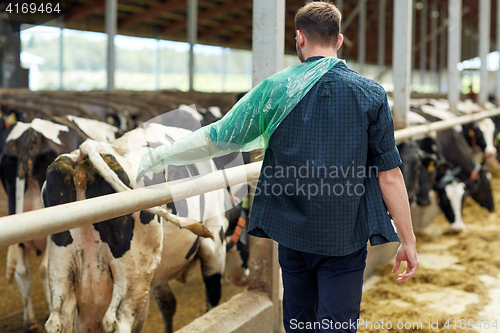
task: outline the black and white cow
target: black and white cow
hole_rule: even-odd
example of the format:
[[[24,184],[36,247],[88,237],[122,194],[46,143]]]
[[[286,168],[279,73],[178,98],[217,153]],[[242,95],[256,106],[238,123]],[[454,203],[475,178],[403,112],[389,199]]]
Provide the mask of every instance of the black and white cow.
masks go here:
[[[412,140],[407,141],[402,143],[397,146],[402,162],[400,166],[401,172],[402,172],[406,187],[410,204],[415,201],[418,192],[419,186],[418,188],[419,175],[421,171],[422,164],[420,158],[420,148],[416,142]]]
[[[464,137],[471,148],[478,149],[484,154],[486,158],[494,157],[497,152],[494,142],[496,127],[493,119],[489,118],[485,118],[476,122],[463,125],[462,130]],[[440,101],[433,99],[428,99],[422,109],[427,113],[432,115],[440,119],[449,119],[457,116],[449,111],[449,103],[446,101]],[[469,100],[457,103],[457,110],[465,115],[483,111],[481,107]],[[494,108],[495,106],[488,102],[486,106],[486,109]]]
[[[228,191],[220,190],[202,195],[177,201],[171,208],[177,216],[159,208],[136,213],[55,235],[50,238],[48,248],[48,270],[52,312],[46,326],[47,332],[58,332],[71,329],[73,322],[77,332],[137,332],[141,330],[147,309],[148,290],[151,285],[161,309],[168,315],[168,305],[172,303],[168,285],[170,279],[183,277],[196,257],[200,260],[204,279],[207,289],[207,304],[212,305],[220,298],[220,278],[225,266],[226,250],[225,234],[229,226],[225,214]],[[183,129],[152,124],[145,130],[141,128],[128,133],[111,143],[98,143],[88,140],[75,152],[60,156],[49,168],[44,194],[44,201],[48,206],[107,194],[149,184],[135,183],[135,176],[140,158],[149,146],[171,143],[189,132]],[[169,181],[199,174],[204,174],[215,170],[212,162],[205,162],[183,167],[168,167],[166,177]],[[205,239],[179,228],[180,223],[184,223],[188,229],[201,228],[196,224],[187,224],[193,220],[203,221],[206,228],[214,235],[214,239]],[[162,221],[177,221],[176,227]],[[145,178],[145,182],[153,179]]]
[[[66,125],[47,120],[36,118],[31,123],[18,122],[12,126],[6,139],[0,158],[0,177],[8,198],[9,214],[16,214],[42,208],[41,188],[45,180],[48,165],[60,154],[72,151],[82,143],[86,136],[95,134],[95,138],[103,138],[112,139],[116,129],[109,125],[92,120],[69,116],[61,119]],[[32,284],[30,258],[30,251],[33,250],[40,254],[45,250],[46,238],[33,240],[10,246],[8,250],[6,275],[7,281],[12,282],[14,275],[23,298],[23,305],[24,309],[23,324],[25,331],[37,331],[38,327],[33,310],[31,299]],[[45,257],[39,270],[47,294],[45,274]]]
[[[457,176],[461,181],[465,183],[472,198],[482,206],[490,211],[494,211],[494,204],[490,181],[491,176],[488,171],[486,164],[479,164],[474,160],[471,149],[463,137],[461,126],[455,126],[458,128],[449,129],[437,132],[437,140],[441,147],[444,159],[451,163],[452,168],[460,167],[460,172]],[[416,109],[417,112],[431,121],[442,119],[446,119],[456,117],[451,113],[428,106],[423,105],[420,110]]]
[[[456,174],[450,177],[452,171],[450,166],[446,162],[441,150],[440,144],[436,139],[436,132],[417,140],[416,141],[417,148],[407,143],[403,148],[401,155],[403,162],[401,167],[407,184],[411,178],[411,186],[406,185],[411,199],[416,195],[416,202],[410,199],[412,218],[413,224],[415,228],[424,228],[433,221],[436,216],[443,212],[450,223],[450,228],[457,233],[465,229],[462,219],[462,207],[463,189],[465,185],[459,180],[454,177]],[[411,111],[408,113],[411,125],[420,125],[429,122],[421,116]],[[405,168],[405,159],[411,163],[407,163]],[[415,178],[419,180],[415,186]]]

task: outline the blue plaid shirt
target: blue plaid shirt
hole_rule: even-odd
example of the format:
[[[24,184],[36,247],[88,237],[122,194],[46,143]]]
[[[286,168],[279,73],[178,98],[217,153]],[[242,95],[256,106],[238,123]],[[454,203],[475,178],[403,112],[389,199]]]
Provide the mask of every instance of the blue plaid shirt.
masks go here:
[[[395,144],[393,120],[384,89],[378,84],[351,70],[342,62],[327,72],[283,121],[270,138],[254,199],[249,224],[249,233],[254,236],[271,238],[285,246],[296,250],[323,255],[338,256],[348,255],[365,246],[368,240],[375,245],[399,240],[383,200],[376,172],[394,169],[402,163]],[[310,57],[306,61],[316,60],[322,57]]]

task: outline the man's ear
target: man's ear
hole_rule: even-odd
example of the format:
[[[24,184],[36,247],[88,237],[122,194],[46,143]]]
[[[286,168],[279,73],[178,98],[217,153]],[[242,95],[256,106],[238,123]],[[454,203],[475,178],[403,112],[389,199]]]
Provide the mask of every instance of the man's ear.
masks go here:
[[[343,39],[344,39],[342,34],[340,33],[339,32],[338,40],[336,46],[336,51],[340,48],[343,43]]]
[[[296,33],[297,42],[300,48],[303,48],[305,43],[305,36],[303,32],[299,30],[297,30]]]

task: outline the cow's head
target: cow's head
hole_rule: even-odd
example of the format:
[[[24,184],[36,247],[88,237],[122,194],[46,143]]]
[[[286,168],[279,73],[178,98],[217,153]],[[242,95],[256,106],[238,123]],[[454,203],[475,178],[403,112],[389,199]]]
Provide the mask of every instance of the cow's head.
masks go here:
[[[398,145],[398,150],[399,150],[402,161],[400,168],[402,172],[405,183],[407,190],[410,203],[414,201],[417,195],[418,189],[419,175],[422,166],[419,155],[420,149],[419,145],[414,141],[408,141]]]
[[[431,202],[429,195],[430,190],[434,187],[436,180],[438,169],[440,166],[439,162],[437,158],[434,154],[430,154],[422,152],[421,157],[421,163],[422,165],[418,181],[418,192],[416,196],[417,200],[417,204],[421,206],[429,206]]]
[[[468,193],[470,193],[471,197],[483,207],[487,209],[491,212],[494,211],[494,203],[493,196],[491,188],[491,175],[488,169],[487,162],[482,164],[477,164],[475,168],[471,173],[469,179],[465,181],[466,185],[466,189]]]
[[[457,180],[456,176],[460,173],[460,168],[451,169],[448,164],[443,164],[438,167],[436,178],[436,182],[433,188],[438,196],[438,204],[441,209],[450,223],[455,222],[457,218],[461,220],[461,204],[457,204],[463,202],[465,195],[465,185]]]
[[[2,152],[5,145],[5,140],[15,124],[16,124],[18,120],[18,116],[17,112],[11,112],[10,114],[6,115],[0,114],[0,153]]]
[[[482,151],[484,151],[486,147],[486,142],[482,132],[479,128],[477,124],[473,123],[468,123],[470,124],[464,124],[462,127],[462,132],[468,144],[474,149],[475,147],[479,147]]]
[[[237,286],[246,286],[248,282],[248,276],[249,272],[248,267],[249,245],[249,236],[247,232],[248,226],[248,210],[242,207],[242,202],[225,213],[229,222],[229,226],[226,235],[226,261],[225,274],[228,281]]]

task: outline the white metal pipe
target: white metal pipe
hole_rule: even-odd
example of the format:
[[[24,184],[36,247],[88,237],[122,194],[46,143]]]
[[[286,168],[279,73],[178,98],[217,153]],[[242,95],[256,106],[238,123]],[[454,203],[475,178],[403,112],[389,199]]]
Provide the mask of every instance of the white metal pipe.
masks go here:
[[[394,98],[394,106],[393,110],[394,118],[394,124],[396,129],[407,127],[407,118],[406,114],[409,109],[410,87],[411,67],[411,49],[412,19],[412,14],[413,0],[394,0],[394,5],[393,44],[393,62],[394,90],[393,94]]]
[[[362,8],[362,6],[364,6],[368,0],[359,0],[359,1],[356,6],[350,13],[349,15],[345,20],[343,24],[343,30],[345,31],[354,20],[359,13]]]
[[[493,109],[459,117],[431,123],[423,125],[409,127],[395,132],[395,137],[396,143],[400,143],[408,139],[418,135],[423,135],[438,131],[444,130],[452,127],[456,125],[462,125],[468,123],[474,122],[482,119],[500,115],[500,108],[495,108],[497,109]]]
[[[179,200],[226,187],[235,184],[244,183],[258,178],[262,162],[258,162],[196,177],[180,182],[169,182],[165,189],[141,189],[108,195],[104,197],[98,197],[76,202],[8,216],[0,218],[0,247],[6,246],[33,239],[45,237],[52,234],[121,216],[156,206],[168,203],[173,201],[171,193],[175,193],[175,200]]]
[[[462,0],[449,0],[448,29],[448,99],[450,106],[450,111],[454,113],[458,113],[457,108],[457,104],[459,100],[461,89],[461,78],[460,73],[457,68],[457,64],[461,61],[461,48],[462,26]]]
[[[365,62],[366,54],[366,17],[367,13],[366,2],[362,3],[359,14],[358,27],[358,71],[362,76],[364,73]]]
[[[439,35],[439,82],[438,93],[445,93],[446,89],[445,90],[446,80],[445,74],[446,58],[446,29],[443,29]],[[446,9],[440,9],[440,20],[442,23],[447,25],[446,13]]]
[[[59,89],[62,90],[63,88],[63,73],[64,69],[63,58],[63,28],[61,28],[60,31],[59,50]]]
[[[430,52],[431,50],[430,59],[431,83],[431,85],[437,90],[438,85],[437,80],[437,64],[438,48],[437,44],[438,38],[438,34],[435,34],[431,40]],[[438,19],[439,13],[437,7],[437,2],[433,1],[431,5],[431,32],[437,31],[438,23]]]
[[[416,68],[415,56],[416,50],[415,46],[416,40],[416,5],[415,2],[412,6],[412,24],[411,43],[412,47],[411,58],[411,76],[412,74],[411,82],[413,82],[413,77],[415,73],[414,69]]]
[[[253,86],[255,86],[269,76],[283,69],[284,65],[285,15],[285,0],[270,0],[266,1],[254,0],[253,3],[252,61],[252,67],[253,71],[252,80]]]
[[[198,0],[188,0],[187,30],[188,40],[190,45],[189,54],[189,89],[190,91],[194,90],[194,73],[195,63],[194,46],[196,45],[198,32],[197,30],[198,26]]]
[[[379,0],[378,15],[379,13],[378,20],[378,41],[377,45],[378,49],[377,50],[378,66],[380,81],[382,82],[384,81],[385,63],[385,53],[386,41],[385,37],[386,31],[386,0]]]
[[[285,12],[286,7],[285,0],[253,0],[252,55],[252,85],[255,86],[269,76],[281,70],[284,66],[285,28]],[[280,324],[279,299],[279,268],[277,252],[277,243],[270,240],[262,240],[251,239],[250,246],[249,270],[250,270],[249,288],[266,292],[274,305],[272,317],[273,319],[273,333],[279,331]],[[254,193],[252,187],[249,194],[251,203]]]
[[[336,2],[335,3],[337,8],[343,16],[343,0],[336,0]],[[337,56],[340,60],[342,57],[342,45],[341,47],[337,52]],[[342,22],[341,24],[341,33],[343,29],[342,26]]]
[[[155,89],[158,90],[160,89],[160,85],[161,65],[161,48],[160,44],[161,42],[159,37],[156,41],[156,49],[155,78]]]
[[[478,96],[478,103],[483,106],[488,100],[488,78],[487,57],[489,52],[490,44],[490,36],[491,0],[480,0],[479,5],[479,55],[481,60],[480,75],[480,90]]]
[[[496,7],[497,11],[496,12],[496,48],[500,55],[500,0],[497,0]],[[499,59],[499,69],[497,70],[496,87],[496,104],[500,106],[500,56]]]
[[[424,85],[426,80],[425,80],[427,65],[427,43],[424,43],[420,50],[420,67],[419,65],[420,73],[420,79],[419,83],[421,87],[420,90],[422,91]],[[428,5],[427,0],[422,0],[421,2],[423,6],[420,12],[420,40],[424,40],[427,34],[428,10]]]
[[[106,0],[105,4],[105,18],[106,32],[108,36],[107,47],[107,89],[110,90],[114,89],[114,83],[115,61],[115,49],[114,40],[117,30],[117,0]]]

